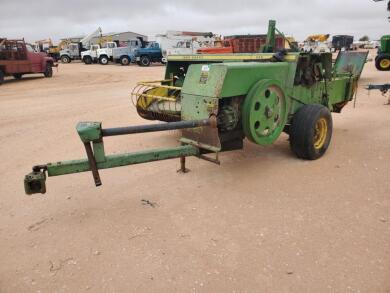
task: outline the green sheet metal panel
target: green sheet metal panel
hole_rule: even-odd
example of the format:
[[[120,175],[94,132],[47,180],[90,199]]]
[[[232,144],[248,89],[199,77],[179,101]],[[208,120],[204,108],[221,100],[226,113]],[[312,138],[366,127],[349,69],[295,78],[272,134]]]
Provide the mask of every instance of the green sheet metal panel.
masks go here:
[[[334,66],[334,71],[336,75],[336,76],[342,74],[352,74],[357,77],[360,77],[367,59],[368,53],[368,51],[361,52],[341,51],[337,57],[336,62]]]
[[[292,78],[288,79],[289,73],[289,63],[285,62],[267,62],[263,63],[251,62],[235,62],[233,63],[201,64],[194,64],[189,67],[182,90],[183,95],[187,94],[205,97],[214,97],[219,98],[246,95],[252,86],[258,81],[265,79],[279,80],[283,87],[287,87],[287,82],[292,83]]]
[[[381,52],[386,53],[390,53],[390,35],[384,35],[386,36],[382,36],[381,41],[381,46],[380,48]]]
[[[227,73],[223,85],[221,97],[229,97],[246,95],[254,84],[260,80],[267,79],[278,80],[285,89],[288,78],[289,68],[289,63],[285,62],[267,62],[263,63],[251,62],[242,62],[238,63],[222,64],[227,67]]]
[[[226,74],[227,68],[224,64],[220,63],[218,64],[194,64],[189,66],[183,86],[182,91],[183,95],[187,94],[192,95],[203,97],[220,97],[221,92],[224,79]]]

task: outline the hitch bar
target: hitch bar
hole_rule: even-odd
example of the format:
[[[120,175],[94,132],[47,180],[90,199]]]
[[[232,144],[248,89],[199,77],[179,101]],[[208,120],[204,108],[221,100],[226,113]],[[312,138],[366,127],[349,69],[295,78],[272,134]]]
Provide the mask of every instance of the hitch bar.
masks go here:
[[[103,129],[100,122],[81,122],[77,124],[76,128],[86,150],[87,159],[64,161],[34,166],[32,172],[25,176],[24,185],[26,194],[42,193],[46,193],[46,171],[49,176],[57,176],[82,172],[91,171],[96,186],[102,185],[98,170],[149,162],[176,158],[180,158],[183,163],[186,156],[201,156],[201,152],[199,148],[195,146],[187,144],[172,148],[151,150],[129,153],[110,155],[106,155],[104,151],[103,137],[162,131],[203,127],[217,127],[217,121],[214,116],[209,119],[173,122],[145,125]]]

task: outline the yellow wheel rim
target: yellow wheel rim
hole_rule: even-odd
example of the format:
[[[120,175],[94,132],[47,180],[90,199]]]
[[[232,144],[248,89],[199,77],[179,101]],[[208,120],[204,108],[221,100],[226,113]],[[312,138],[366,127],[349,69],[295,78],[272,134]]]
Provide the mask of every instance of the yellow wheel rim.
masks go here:
[[[328,127],[327,120],[324,118],[320,118],[317,122],[315,126],[314,145],[315,149],[320,149],[324,146],[327,136],[328,131]]]
[[[384,59],[380,61],[380,66],[385,69],[389,68],[390,66],[390,60],[388,59]]]

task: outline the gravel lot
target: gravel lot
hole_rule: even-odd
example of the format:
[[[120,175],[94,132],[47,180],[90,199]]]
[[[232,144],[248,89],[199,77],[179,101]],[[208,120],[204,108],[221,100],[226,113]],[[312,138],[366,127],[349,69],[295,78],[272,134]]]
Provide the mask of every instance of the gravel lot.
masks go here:
[[[356,108],[350,103],[341,114],[334,114],[334,131],[331,147],[322,159],[312,162],[297,160],[291,152],[285,134],[273,146],[263,147],[246,142],[244,150],[221,154],[221,167],[192,157],[188,159],[189,174],[177,174],[179,159],[101,171],[103,186],[95,189],[90,173],[51,178],[47,182],[48,192],[44,195],[24,196],[23,178],[34,164],[85,157],[84,149],[74,128],[78,121],[102,121],[105,127],[149,123],[138,117],[130,99],[130,92],[137,81],[162,78],[164,66],[149,67],[85,65],[80,63],[62,64],[51,80],[34,75],[17,82],[11,79],[0,87],[0,151],[2,162],[0,166],[0,292],[295,292],[390,292],[390,106],[383,105],[388,100],[377,92],[368,93],[363,87],[369,83],[390,82],[390,72],[378,72],[371,61],[366,66],[361,79]],[[106,151],[114,153],[177,145],[178,132],[171,132],[106,138]],[[143,204],[142,199],[155,203],[154,207]]]

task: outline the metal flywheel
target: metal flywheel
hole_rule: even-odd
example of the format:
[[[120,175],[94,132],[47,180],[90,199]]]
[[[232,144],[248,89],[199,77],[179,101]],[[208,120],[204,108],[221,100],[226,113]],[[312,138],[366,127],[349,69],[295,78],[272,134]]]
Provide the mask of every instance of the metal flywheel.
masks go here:
[[[242,113],[243,129],[246,136],[249,140],[257,144],[266,145],[272,144],[279,136],[283,130],[288,118],[288,100],[285,95],[278,82],[274,80],[261,80],[254,85],[245,99]]]

